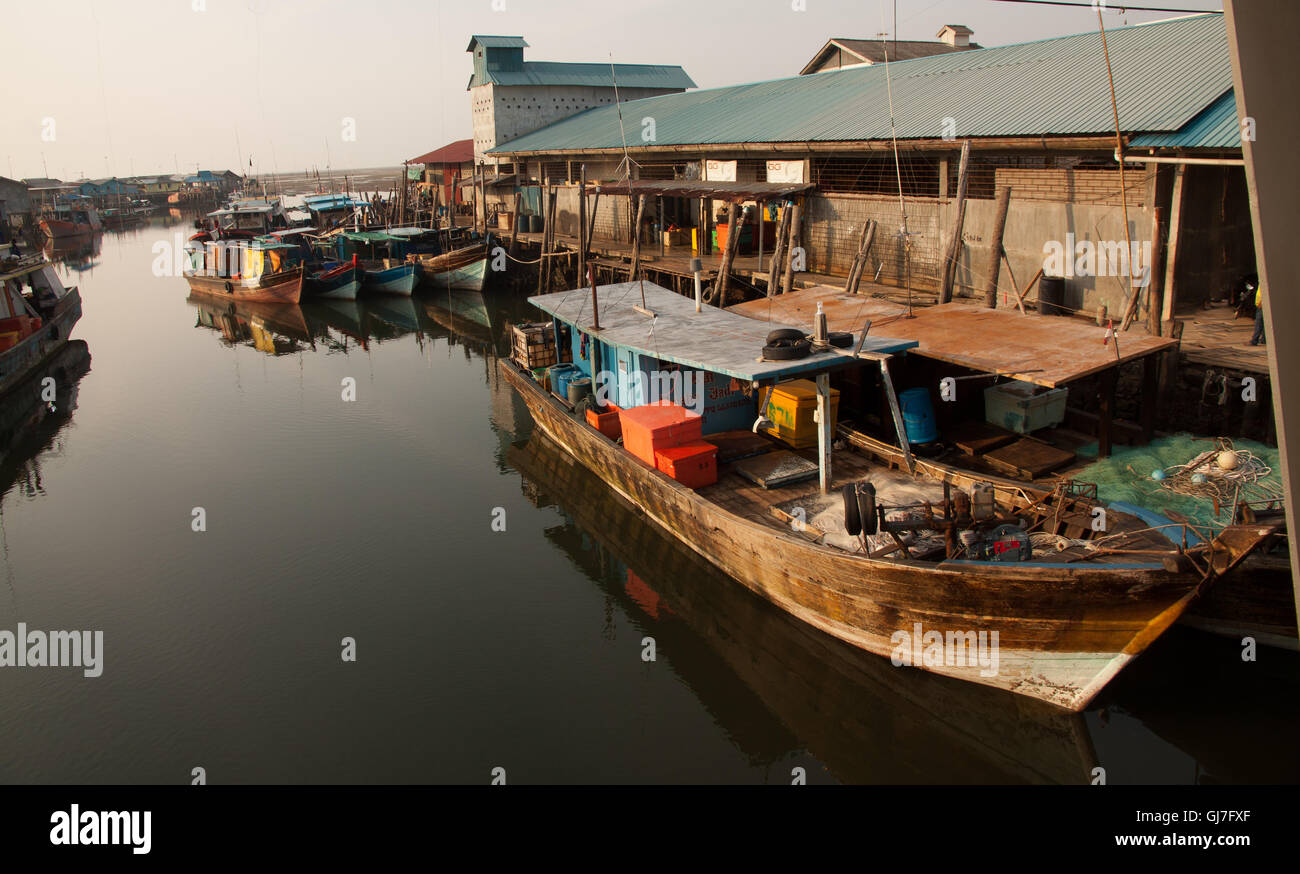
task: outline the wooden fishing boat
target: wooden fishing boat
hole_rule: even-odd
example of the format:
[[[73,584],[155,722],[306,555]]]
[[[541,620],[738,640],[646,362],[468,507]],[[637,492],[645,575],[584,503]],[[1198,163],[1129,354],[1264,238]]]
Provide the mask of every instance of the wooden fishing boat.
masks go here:
[[[261,238],[250,241],[207,241],[202,243],[202,249],[190,248],[191,268],[184,273],[192,292],[238,301],[298,304],[302,296],[305,272],[299,247],[267,238]]]
[[[421,238],[431,233],[424,229],[403,229],[343,232],[336,235],[333,240],[338,257],[342,260],[350,258],[356,259],[360,272],[362,288],[367,291],[389,294],[412,295],[418,277],[415,264],[408,259],[408,255],[416,253]]]
[[[63,347],[82,312],[81,301],[77,287],[65,288],[56,273],[52,264],[40,254],[0,262],[0,284],[3,300],[0,304],[0,396],[11,389]]]
[[[423,279],[440,288],[451,288],[482,291],[486,279],[491,238],[437,255],[414,255],[410,256]]]
[[[607,379],[620,409],[646,404],[630,374],[672,371],[703,378],[705,389],[695,394],[704,442],[769,408],[770,389],[788,379],[815,375],[818,416],[816,450],[765,452],[758,461],[722,459],[714,483],[691,488],[628,451],[541,384],[532,372],[508,359],[497,362],[502,375],[520,393],[539,428],[655,522],[746,587],[815,628],[891,661],[1035,698],[1077,712],[1182,614],[1208,580],[1231,569],[1273,530],[1264,525],[1232,527],[1214,541],[1190,549],[1136,517],[1110,510],[1105,531],[1110,549],[1088,549],[1086,531],[1064,548],[1034,556],[1023,534],[1063,511],[1089,513],[1087,496],[1040,492],[1016,482],[980,476],[912,457],[889,372],[889,360],[917,343],[863,335],[851,349],[829,347],[800,359],[783,360],[766,351],[770,330],[794,330],[693,303],[648,281],[529,298],[573,344],[575,366]],[[897,447],[860,434],[832,461],[830,371],[878,370],[900,443]],[[804,524],[803,510],[847,487],[841,530]],[[820,490],[779,482],[775,474],[809,463],[814,456]],[[868,548],[850,518],[896,539],[897,546]],[[942,531],[938,545],[908,547],[900,532]],[[895,499],[919,487],[930,489],[925,501]]]
[[[308,295],[312,298],[348,300],[355,300],[361,287],[361,280],[358,265],[354,262],[339,263],[335,262],[328,262],[319,270],[313,271],[308,278]]]
[[[50,240],[65,240],[71,238],[86,237],[102,230],[104,226],[96,209],[87,202],[61,203],[55,206],[54,211],[40,220],[39,224],[42,230]]]
[[[1087,785],[1098,762],[1084,717],[1042,703],[933,674],[899,671],[888,662],[822,633],[753,595],[656,525],[647,525],[635,508],[545,435],[535,431],[526,442],[509,445],[505,458],[533,487],[526,491],[572,518],[577,529],[548,528],[546,538],[564,550],[628,612],[642,611],[661,653],[671,653],[672,669],[703,696],[714,715],[743,750],[748,738],[767,736],[762,721],[774,717],[792,736],[789,741],[820,759],[838,780],[847,783],[906,783],[944,773],[946,782],[968,784],[1044,783]],[[766,713],[730,712],[742,687],[757,695]],[[785,744],[750,757],[755,761],[783,761],[791,751]],[[718,656],[730,672],[712,676]]]

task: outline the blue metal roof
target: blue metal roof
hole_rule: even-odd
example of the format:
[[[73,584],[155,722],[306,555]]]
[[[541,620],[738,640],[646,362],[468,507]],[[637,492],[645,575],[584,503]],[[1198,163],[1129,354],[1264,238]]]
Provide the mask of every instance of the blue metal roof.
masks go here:
[[[705,304],[697,314],[694,301],[651,282],[628,282],[598,287],[596,292],[601,330],[592,329],[591,293],[587,288],[528,297],[529,302],[546,313],[606,343],[658,359],[747,381],[778,379],[794,375],[814,373],[860,362],[855,350],[834,348],[797,360],[770,361],[760,358],[769,331],[791,326],[762,321]],[[917,341],[868,335],[861,348],[873,354],[894,354],[918,346]],[[643,298],[653,317],[647,316],[640,306]]]
[[[1229,91],[1183,126],[1173,132],[1144,134],[1133,139],[1130,143],[1130,148],[1189,148],[1228,149],[1241,147],[1241,129],[1237,114],[1234,90]]]
[[[489,83],[505,86],[549,85],[603,87],[638,88],[683,89],[696,88],[695,84],[681,66],[616,64],[611,72],[611,65],[601,63],[523,62],[523,70],[486,70],[484,79],[471,78],[469,87]]]
[[[656,145],[887,140],[891,134],[888,77],[891,81],[899,139],[937,139],[947,133],[957,138],[1071,135],[1104,135],[1115,130],[1100,34],[1091,33],[914,59],[883,65],[861,66],[758,83],[645,98],[625,111],[655,119]],[[1224,20],[1221,15],[1198,15],[1107,31],[1122,131],[1167,132],[1179,129],[1233,86]],[[597,107],[490,149],[493,154],[622,148],[616,106]]]

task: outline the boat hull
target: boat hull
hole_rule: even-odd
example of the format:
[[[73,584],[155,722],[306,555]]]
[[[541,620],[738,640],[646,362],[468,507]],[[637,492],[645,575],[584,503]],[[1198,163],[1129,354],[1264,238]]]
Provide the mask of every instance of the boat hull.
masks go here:
[[[364,276],[364,289],[368,291],[389,294],[412,295],[416,284],[416,270],[414,264],[402,264],[392,267],[373,270],[367,269]]]
[[[443,288],[452,288],[481,291],[486,280],[488,261],[488,244],[480,243],[437,256],[417,258],[417,262],[422,278],[436,287]]]
[[[4,394],[22,382],[27,375],[57,352],[67,343],[72,329],[83,313],[78,288],[72,287],[60,301],[39,330],[0,354],[0,395]]]
[[[97,229],[86,223],[77,223],[61,220],[48,219],[40,221],[40,227],[49,238],[55,240],[88,236],[94,233]]]
[[[1167,570],[1161,564],[1055,566],[996,562],[927,564],[873,559],[813,543],[792,532],[784,533],[729,511],[648,466],[591,427],[577,421],[511,361],[498,360],[502,375],[523,397],[538,427],[655,522],[743,585],[804,622],[864,650],[908,664],[921,655],[917,668],[1039,699],[1066,710],[1081,711],[1110,680],[1177,619],[1198,592],[1198,576]],[[946,636],[997,632],[997,667],[929,658],[919,643],[902,648],[899,635],[922,638],[933,631]]]
[[[262,277],[256,285],[245,285],[236,280],[200,275],[187,275],[186,279],[192,292],[229,300],[271,303],[300,303],[304,280],[304,272],[301,267],[280,273]]]

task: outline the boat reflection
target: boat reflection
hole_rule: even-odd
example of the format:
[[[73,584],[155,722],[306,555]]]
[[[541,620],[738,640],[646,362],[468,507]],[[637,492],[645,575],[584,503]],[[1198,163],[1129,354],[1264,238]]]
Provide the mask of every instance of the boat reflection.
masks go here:
[[[847,783],[934,782],[1087,784],[1098,761],[1083,717],[1004,692],[904,668],[820,634],[750,594],[646,520],[538,430],[525,442],[512,445],[506,458],[523,476],[524,491],[537,506],[554,504],[567,520],[546,535],[648,630],[652,628],[660,653],[671,653],[671,666],[713,712],[728,734],[752,760],[772,767],[772,782],[790,782],[790,775],[777,766],[805,749],[823,763],[835,779]]]
[[[104,233],[95,233],[88,235],[53,239],[47,238],[42,247],[43,253],[50,261],[63,266],[69,270],[81,273],[90,271],[99,263],[96,259],[101,255]]]
[[[30,498],[44,493],[40,464],[40,458],[54,443],[59,433],[70,421],[77,406],[79,382],[90,369],[91,359],[87,344],[81,340],[71,340],[0,399],[0,493],[7,495],[16,485],[22,497]],[[49,400],[47,378],[53,378],[54,400]]]

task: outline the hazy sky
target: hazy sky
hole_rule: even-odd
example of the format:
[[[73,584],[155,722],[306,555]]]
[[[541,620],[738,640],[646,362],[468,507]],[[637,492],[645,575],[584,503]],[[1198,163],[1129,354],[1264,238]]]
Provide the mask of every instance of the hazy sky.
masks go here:
[[[473,33],[525,36],[527,59],[635,63],[681,64],[701,88],[795,75],[829,37],[872,38],[891,28],[893,0],[369,0],[0,0],[6,38],[3,72],[4,124],[0,128],[0,176],[73,178],[232,168],[253,159],[257,172],[391,165],[470,134],[468,40]],[[1093,10],[1030,5],[987,0],[897,0],[899,39],[932,39],[944,23],[966,24],[981,45],[992,46],[1097,29]],[[1175,13],[1106,12],[1107,27],[1173,17]],[[1202,10],[1222,8],[1220,0],[1140,0],[1140,4]]]

